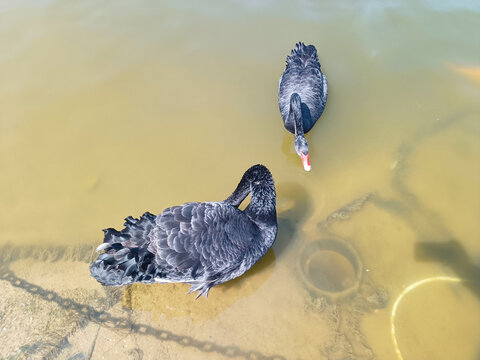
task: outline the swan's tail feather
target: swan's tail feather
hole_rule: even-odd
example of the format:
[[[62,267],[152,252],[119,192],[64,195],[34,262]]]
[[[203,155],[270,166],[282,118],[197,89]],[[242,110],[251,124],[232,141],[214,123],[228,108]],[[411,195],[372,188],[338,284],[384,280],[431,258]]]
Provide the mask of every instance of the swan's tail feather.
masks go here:
[[[320,64],[318,62],[318,57],[316,49],[314,45],[306,45],[300,41],[291,52],[291,56],[287,56],[286,60],[287,66],[292,64],[299,65],[305,67],[311,65],[320,67]]]
[[[144,282],[149,283],[154,281],[156,275],[157,269],[153,264],[154,258],[154,254],[148,251],[148,235],[154,226],[156,217],[150,213],[146,213],[139,219],[135,219],[131,217],[126,218],[125,227],[121,232],[111,228],[104,230],[104,243],[97,248],[97,251],[105,250],[105,252],[99,255],[97,259],[90,266],[90,272],[93,277],[103,285],[112,286],[118,286],[136,282]]]

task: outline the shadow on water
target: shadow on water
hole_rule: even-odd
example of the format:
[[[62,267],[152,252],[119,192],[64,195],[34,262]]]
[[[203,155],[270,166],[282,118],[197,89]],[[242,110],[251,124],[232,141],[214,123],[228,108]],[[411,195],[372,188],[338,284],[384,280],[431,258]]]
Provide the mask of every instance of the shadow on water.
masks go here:
[[[294,135],[286,130],[285,131],[285,132],[282,139],[281,150],[284,155],[287,162],[287,163],[291,164],[295,164],[301,167],[301,161],[299,157],[296,153],[294,149]]]
[[[475,265],[461,244],[455,240],[451,240],[443,243],[433,242],[417,242],[415,248],[415,258],[419,261],[432,261],[439,262],[451,268],[458,276],[460,278],[464,280],[464,285],[475,294],[476,297],[480,299],[480,267]]]
[[[280,258],[292,244],[292,239],[294,238],[295,234],[301,227],[304,222],[308,219],[312,212],[312,202],[308,193],[304,187],[297,183],[282,183],[277,186],[277,195],[280,205],[280,210],[277,217],[278,221],[278,231],[277,238],[273,246],[277,258]]]

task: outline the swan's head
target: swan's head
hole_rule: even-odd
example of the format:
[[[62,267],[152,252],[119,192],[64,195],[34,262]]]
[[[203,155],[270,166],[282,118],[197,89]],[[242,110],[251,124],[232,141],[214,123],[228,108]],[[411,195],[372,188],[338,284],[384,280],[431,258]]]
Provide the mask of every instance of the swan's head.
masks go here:
[[[309,151],[308,144],[305,137],[303,136],[296,136],[295,139],[295,149],[297,153],[300,157],[305,171],[310,171],[311,167],[309,159]]]

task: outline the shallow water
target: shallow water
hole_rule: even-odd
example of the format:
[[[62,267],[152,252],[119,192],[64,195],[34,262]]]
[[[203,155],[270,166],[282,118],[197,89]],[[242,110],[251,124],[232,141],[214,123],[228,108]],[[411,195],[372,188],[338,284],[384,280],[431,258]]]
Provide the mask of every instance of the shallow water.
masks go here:
[[[477,359],[480,353],[480,285],[480,124],[480,45],[477,34],[480,6],[475,2],[392,1],[342,2],[273,2],[235,1],[117,2],[27,1],[0,2],[0,260],[0,333],[0,358],[119,359],[265,358],[282,359]],[[234,189],[244,171],[255,162],[267,165],[275,178],[278,196],[279,232],[274,248],[244,276],[211,290],[209,298],[195,301],[185,285],[137,285],[105,290],[89,276],[88,265],[106,227],[121,227],[123,218],[189,201],[223,200]],[[313,171],[305,173],[293,148],[293,137],[283,129],[277,103],[278,80],[291,47],[299,40],[316,45],[330,87],[325,113],[308,136]],[[349,244],[326,256],[316,252],[307,260],[300,254],[309,243],[330,241]],[[393,306],[407,287],[427,277],[436,279],[403,293],[392,320]],[[454,283],[440,276],[463,280]]]

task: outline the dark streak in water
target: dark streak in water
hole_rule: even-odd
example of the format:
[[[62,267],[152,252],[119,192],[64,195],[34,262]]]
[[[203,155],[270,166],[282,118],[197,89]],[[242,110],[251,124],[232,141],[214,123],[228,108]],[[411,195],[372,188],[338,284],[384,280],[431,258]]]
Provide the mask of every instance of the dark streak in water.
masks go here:
[[[458,277],[464,280],[462,283],[478,298],[480,299],[480,267],[475,265],[461,244],[455,240],[451,240],[449,241],[440,243],[432,242],[418,242],[415,247],[415,258],[420,261],[436,261],[448,266],[456,273]]]
[[[401,200],[383,198],[378,196],[373,199],[374,203],[381,208],[403,219],[416,233],[419,240],[415,246],[415,258],[419,261],[436,261],[450,268],[463,280],[463,284],[480,299],[480,268],[474,265],[472,260],[468,256],[463,246],[456,240],[451,232],[445,225],[440,215],[428,207],[412,192],[405,186],[405,180],[409,174],[408,160],[410,156],[422,142],[438,133],[447,129],[465,117],[470,111],[465,110],[442,120],[437,120],[426,128],[421,129],[415,136],[398,148],[399,160],[392,181],[392,186],[401,197]]]

